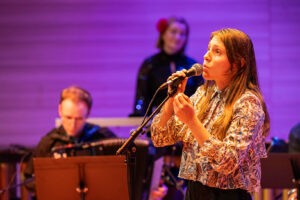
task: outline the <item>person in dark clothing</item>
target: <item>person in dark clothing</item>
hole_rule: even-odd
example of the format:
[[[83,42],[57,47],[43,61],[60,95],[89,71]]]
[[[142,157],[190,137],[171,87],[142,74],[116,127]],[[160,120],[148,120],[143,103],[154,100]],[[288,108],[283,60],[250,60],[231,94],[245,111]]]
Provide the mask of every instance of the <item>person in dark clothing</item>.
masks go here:
[[[160,51],[160,52],[145,59],[139,70],[137,78],[136,93],[133,113],[129,116],[144,116],[153,95],[160,85],[164,83],[171,74],[182,69],[188,69],[197,62],[184,54],[188,39],[189,31],[189,26],[185,19],[177,17],[171,17],[167,19],[162,19],[158,21],[157,28],[159,32],[159,37],[157,43],[157,47]],[[202,85],[204,81],[201,75],[196,77],[192,77],[188,80],[186,93],[189,97],[195,92],[198,86]],[[151,111],[163,101],[167,94],[167,88],[158,93],[149,111]]]
[[[289,134],[289,152],[294,153],[300,153],[300,123],[296,124],[298,125],[293,126]]]
[[[61,124],[59,127],[52,130],[41,139],[37,146],[33,155],[29,160],[26,168],[24,172],[25,179],[28,179],[34,177],[33,160],[34,157],[53,157],[57,158],[63,154],[56,154],[54,149],[60,147],[64,147],[67,145],[76,145],[80,146],[80,144],[89,142],[96,141],[107,138],[111,138],[116,137],[109,129],[97,126],[86,122],[88,116],[89,116],[92,104],[92,98],[89,92],[81,88],[75,86],[71,86],[71,87],[64,89],[61,94],[59,106],[59,114],[61,118]],[[61,148],[66,150],[64,156],[86,155],[89,153],[83,151],[79,153],[72,148]],[[35,186],[33,182],[26,185],[26,188],[30,191],[34,193],[35,191]]]
[[[300,123],[299,123],[292,127],[288,136],[289,143],[288,147],[289,149],[289,153],[300,153]],[[297,190],[298,189],[294,188],[288,191],[288,199],[291,200],[298,199],[297,194]]]
[[[35,153],[35,157],[52,157],[52,156],[56,157],[59,155],[53,153],[57,149],[54,147],[64,147],[68,157],[69,156],[76,155],[76,152],[72,152],[73,150],[75,151],[76,143],[78,147],[80,144],[85,143],[96,141],[103,139],[117,137],[109,129],[92,124],[86,122],[80,134],[76,137],[69,136],[62,125],[61,126],[50,131],[47,135],[42,138],[37,147]],[[89,154],[88,150],[86,153],[82,152],[79,154]],[[73,146],[69,144],[74,144]]]

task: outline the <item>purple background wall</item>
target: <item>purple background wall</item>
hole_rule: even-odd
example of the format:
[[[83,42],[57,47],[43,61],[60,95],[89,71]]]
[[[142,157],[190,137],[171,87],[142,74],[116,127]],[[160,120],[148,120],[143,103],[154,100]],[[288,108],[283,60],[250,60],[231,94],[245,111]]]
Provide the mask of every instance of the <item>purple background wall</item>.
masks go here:
[[[156,51],[155,42],[158,34],[154,26],[159,18],[174,15],[184,16],[190,24],[191,32],[187,54],[202,63],[204,54],[207,48],[209,36],[212,31],[226,27],[238,28],[246,32],[253,40],[256,53],[261,85],[271,116],[271,137],[277,136],[286,139],[290,128],[300,121],[299,115],[300,111],[300,75],[300,40],[298,35],[300,28],[300,0],[232,0],[228,1],[220,0],[183,0],[151,0],[147,1],[133,0],[29,0],[25,1],[13,0],[1,0],[0,6],[0,145],[7,145],[13,143],[28,145],[35,145],[41,137],[54,126],[54,119],[58,117],[57,108],[59,93],[65,87],[75,84],[87,89],[91,92],[94,99],[94,104],[91,117],[127,117],[132,109],[135,91],[136,75],[142,60]]]

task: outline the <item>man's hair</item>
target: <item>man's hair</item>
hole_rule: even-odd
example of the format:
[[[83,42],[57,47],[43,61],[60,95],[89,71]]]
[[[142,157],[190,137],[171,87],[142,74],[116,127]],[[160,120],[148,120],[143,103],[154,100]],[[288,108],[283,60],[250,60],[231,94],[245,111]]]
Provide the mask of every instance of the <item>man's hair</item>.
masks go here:
[[[88,109],[88,112],[89,114],[92,106],[92,98],[89,92],[86,90],[76,86],[70,86],[62,91],[60,97],[60,103],[59,101],[60,105],[64,100],[68,99],[72,101],[77,103],[78,102],[83,102],[87,105]]]

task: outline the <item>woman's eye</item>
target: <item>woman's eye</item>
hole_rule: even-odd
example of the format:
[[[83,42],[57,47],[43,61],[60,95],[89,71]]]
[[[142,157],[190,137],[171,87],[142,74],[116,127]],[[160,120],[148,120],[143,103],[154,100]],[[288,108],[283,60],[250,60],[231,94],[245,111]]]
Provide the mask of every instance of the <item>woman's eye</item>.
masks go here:
[[[215,53],[220,54],[221,54],[221,51],[219,49],[215,49]]]

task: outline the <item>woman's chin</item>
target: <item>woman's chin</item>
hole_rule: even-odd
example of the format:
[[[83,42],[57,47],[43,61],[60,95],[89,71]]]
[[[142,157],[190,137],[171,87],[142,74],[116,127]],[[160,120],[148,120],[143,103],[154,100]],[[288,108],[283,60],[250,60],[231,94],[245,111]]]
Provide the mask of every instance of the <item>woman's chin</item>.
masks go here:
[[[208,74],[204,71],[203,70],[202,77],[206,80],[210,80],[210,78]]]

